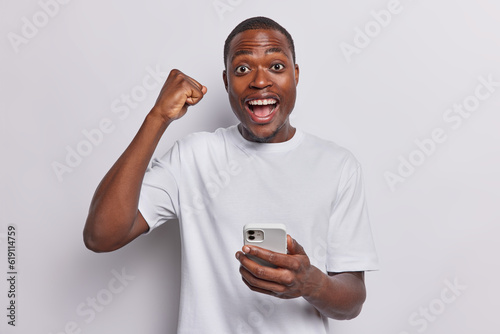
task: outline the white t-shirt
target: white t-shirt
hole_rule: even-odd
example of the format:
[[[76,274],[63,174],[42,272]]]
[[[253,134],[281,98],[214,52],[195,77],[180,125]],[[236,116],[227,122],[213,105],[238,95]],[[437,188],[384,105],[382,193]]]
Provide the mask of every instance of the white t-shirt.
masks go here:
[[[365,271],[379,269],[365,203],[360,166],[351,153],[335,144],[297,130],[291,140],[281,143],[257,143],[244,140],[236,126],[220,129],[212,133],[196,133],[176,142],[164,157],[154,160],[144,179],[138,208],[152,229],[172,219],[179,218],[182,249],[181,295],[178,333],[328,333],[328,320],[303,298],[285,300],[251,291],[242,280],[235,254],[243,246],[243,226],[248,223],[281,223],[286,225],[287,232],[302,245],[312,264],[325,272]]]

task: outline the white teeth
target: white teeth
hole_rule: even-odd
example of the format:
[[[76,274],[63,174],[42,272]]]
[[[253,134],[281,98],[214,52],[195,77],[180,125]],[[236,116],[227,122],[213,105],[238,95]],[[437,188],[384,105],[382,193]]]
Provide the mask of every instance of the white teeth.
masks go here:
[[[264,99],[262,100],[258,99],[260,100],[252,100],[248,102],[251,105],[261,105],[276,104],[277,102],[276,100],[272,99]]]

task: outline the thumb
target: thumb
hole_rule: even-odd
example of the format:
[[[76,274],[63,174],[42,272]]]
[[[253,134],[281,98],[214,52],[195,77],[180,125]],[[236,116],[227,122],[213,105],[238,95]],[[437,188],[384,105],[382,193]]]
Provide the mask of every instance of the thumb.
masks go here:
[[[307,255],[304,250],[302,246],[294,239],[289,235],[287,235],[287,248],[288,254],[293,255]]]

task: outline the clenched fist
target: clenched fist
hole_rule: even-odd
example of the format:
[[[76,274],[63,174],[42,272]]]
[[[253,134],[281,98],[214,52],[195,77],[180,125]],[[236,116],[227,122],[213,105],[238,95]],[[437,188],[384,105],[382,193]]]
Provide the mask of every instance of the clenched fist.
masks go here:
[[[157,114],[162,117],[167,123],[180,118],[186,113],[189,106],[197,104],[207,92],[207,88],[192,78],[186,75],[179,70],[173,69],[170,73],[160,92],[152,112]]]

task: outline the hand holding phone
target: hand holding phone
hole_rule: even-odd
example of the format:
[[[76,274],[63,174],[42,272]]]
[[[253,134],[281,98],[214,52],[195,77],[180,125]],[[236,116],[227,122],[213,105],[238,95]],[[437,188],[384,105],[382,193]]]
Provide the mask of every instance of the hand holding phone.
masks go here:
[[[246,224],[243,229],[244,239],[244,245],[251,245],[260,247],[275,252],[286,254],[287,252],[287,236],[285,224],[274,224],[252,223],[250,224]],[[268,262],[259,258],[250,255],[246,255],[252,260],[264,266],[272,267],[276,267]]]
[[[306,295],[326,281],[322,278],[325,274],[315,266],[311,265],[309,258],[300,244],[290,236],[286,235],[283,224],[276,229],[274,225],[249,225],[244,227],[244,239],[246,245],[252,245],[251,250],[237,251],[236,257],[240,263],[239,271],[245,284],[252,290],[261,293],[270,295],[281,298],[294,298]],[[284,254],[276,254],[275,259],[272,263],[276,263],[280,270],[273,269],[277,267],[264,262],[260,257],[268,259],[271,253],[277,250],[273,245],[267,246],[273,238],[269,238],[269,234],[265,232],[271,230],[271,235],[282,235],[277,239],[287,241],[287,247],[282,246],[279,252]],[[272,267],[263,269],[260,264]],[[282,245],[281,240],[275,245]],[[263,250],[268,247],[274,250]],[[266,239],[266,248],[263,244]],[[254,246],[261,247],[260,249]],[[259,231],[263,232],[261,235]]]

